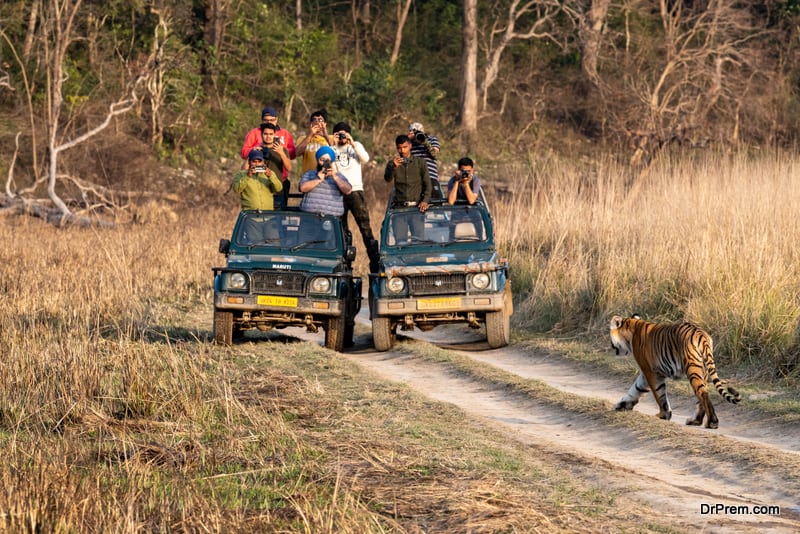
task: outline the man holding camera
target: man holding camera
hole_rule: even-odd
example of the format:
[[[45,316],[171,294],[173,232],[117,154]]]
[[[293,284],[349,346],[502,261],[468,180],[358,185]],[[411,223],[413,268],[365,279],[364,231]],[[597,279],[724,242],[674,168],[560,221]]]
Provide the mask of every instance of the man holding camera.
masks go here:
[[[411,154],[424,159],[427,165],[429,177],[433,180],[438,180],[438,167],[437,158],[441,148],[440,143],[437,137],[424,133],[424,129],[422,124],[418,122],[414,122],[409,127],[409,137],[412,143]]]
[[[268,122],[261,123],[262,141],[261,149],[264,155],[266,166],[275,172],[277,176],[282,177],[282,192],[278,198],[279,209],[285,208],[288,204],[288,198],[290,187],[290,183],[288,179],[288,174],[292,167],[290,157],[286,148],[281,141],[276,135],[276,125]]]
[[[401,135],[396,138],[397,155],[387,163],[384,175],[385,181],[390,182],[394,179],[394,187],[391,208],[400,208],[417,207],[420,213],[424,213],[429,205],[432,187],[425,160],[411,154],[411,141],[407,135]],[[413,236],[422,237],[424,230],[424,220],[421,216],[409,217],[394,216],[394,233],[398,242],[407,240],[409,227]]]
[[[268,106],[262,109],[262,116],[261,125],[249,131],[246,136],[241,151],[241,155],[242,159],[247,160],[250,150],[262,146],[263,123],[268,123],[274,125],[274,132],[276,138],[286,150],[290,159],[295,159],[295,150],[294,139],[291,133],[278,125],[277,110],[273,107]],[[286,180],[288,173],[288,169],[280,177]],[[247,163],[242,167],[247,169]]]
[[[378,243],[373,234],[363,187],[362,165],[369,161],[369,155],[363,145],[352,137],[350,124],[343,122],[338,122],[333,129],[334,147],[337,166],[341,173],[345,175],[352,188],[352,192],[344,197],[344,213],[341,218],[343,230],[349,233],[348,222],[348,213],[352,213],[354,219],[358,227],[370,261],[370,272],[378,272],[379,248]]]
[[[252,149],[248,155],[248,169],[238,171],[234,177],[231,189],[240,194],[241,210],[274,210],[274,205],[273,195],[282,191],[282,182],[273,171],[266,166],[263,152],[259,149]]]
[[[344,213],[343,196],[351,193],[352,188],[346,177],[338,170],[335,162],[336,154],[332,147],[324,146],[316,151],[315,155],[317,163],[316,169],[311,169],[302,175],[299,185],[299,189],[304,195],[300,205],[300,210],[314,213],[335,215],[341,217]]]
[[[322,147],[331,145],[332,140],[327,131],[326,123],[327,119],[327,113],[325,109],[312,112],[309,122],[309,132],[297,144],[295,148],[297,157],[303,156],[301,172],[305,173],[315,168],[317,164],[317,159],[315,155],[318,149]]]
[[[458,162],[458,170],[455,175],[450,178],[448,184],[448,194],[447,201],[451,206],[457,202],[473,204],[477,201],[480,191],[480,180],[478,176],[474,174],[474,163],[472,159],[468,157],[463,157]]]

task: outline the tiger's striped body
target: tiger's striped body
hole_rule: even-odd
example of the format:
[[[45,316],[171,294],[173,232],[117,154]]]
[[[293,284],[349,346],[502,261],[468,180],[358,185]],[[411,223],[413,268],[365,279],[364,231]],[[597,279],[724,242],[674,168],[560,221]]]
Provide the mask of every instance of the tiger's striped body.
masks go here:
[[[688,322],[669,324],[657,324],[645,321],[635,315],[629,318],[613,317],[610,324],[611,343],[618,355],[632,353],[640,369],[640,373],[627,393],[615,406],[615,410],[632,410],[643,393],[651,390],[659,407],[659,418],[670,420],[672,414],[666,390],[666,379],[687,376],[697,399],[697,409],[694,416],[686,421],[686,425],[701,425],[707,415],[706,428],[718,428],[718,419],[708,393],[708,378],[725,401],[735,404],[741,400],[741,395],[718,376],[713,358],[713,344],[711,336],[698,326]]]

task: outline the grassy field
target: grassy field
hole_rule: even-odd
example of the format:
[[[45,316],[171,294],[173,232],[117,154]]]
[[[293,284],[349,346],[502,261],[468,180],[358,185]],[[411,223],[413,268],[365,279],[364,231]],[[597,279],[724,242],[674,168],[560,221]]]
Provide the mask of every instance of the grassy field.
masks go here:
[[[599,530],[609,525],[632,530],[646,512],[614,510],[613,498],[553,467],[553,458],[517,454],[516,446],[467,423],[459,411],[431,403],[397,386],[380,383],[326,350],[303,343],[266,343],[225,348],[210,344],[211,266],[221,264],[217,241],[228,234],[237,210],[234,201],[229,209],[187,210],[176,217],[108,230],[56,229],[27,216],[0,219],[0,453],[0,531],[201,531],[409,532],[426,531]],[[636,311],[654,319],[690,318],[705,326],[716,339],[722,374],[797,383],[798,263],[798,180],[793,161],[773,157],[754,161],[722,156],[680,164],[665,161],[635,181],[609,163],[589,175],[546,161],[530,175],[515,176],[515,197],[494,206],[502,250],[511,260],[518,303],[514,319],[516,339],[536,331],[594,338],[605,335],[609,315]]]
[[[545,159],[532,174],[511,177],[516,194],[509,209],[498,210],[498,232],[513,268],[514,288],[518,294],[517,325],[557,334],[580,332],[606,334],[610,316],[637,313],[653,321],[693,320],[708,330],[714,338],[718,362],[744,372],[776,379],[797,380],[800,351],[798,345],[800,310],[800,216],[800,177],[796,160],[785,156],[750,158],[737,155],[716,155],[703,152],[690,161],[657,160],[646,173],[633,177],[611,161],[584,172]]]

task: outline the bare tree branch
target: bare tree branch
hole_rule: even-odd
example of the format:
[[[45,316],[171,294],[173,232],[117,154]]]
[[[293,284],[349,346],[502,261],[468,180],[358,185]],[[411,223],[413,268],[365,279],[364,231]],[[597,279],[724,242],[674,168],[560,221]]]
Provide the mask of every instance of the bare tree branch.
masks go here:
[[[501,57],[511,41],[517,39],[547,38],[560,45],[552,33],[545,31],[561,10],[560,2],[553,0],[529,0],[520,6],[521,0],[513,0],[508,8],[504,27],[499,27],[500,18],[496,19],[490,31],[489,44],[487,50],[488,58],[480,88],[481,108],[485,112],[487,105],[489,89],[496,80],[499,74]],[[528,29],[518,31],[517,25],[522,18],[533,13],[537,13]],[[499,41],[495,44],[494,37],[500,35]]]
[[[15,139],[15,149],[9,166],[8,175],[5,188],[6,195],[10,198],[14,198],[16,196],[13,192],[11,188],[13,181],[14,169],[19,150],[19,139],[22,132],[17,132]]]

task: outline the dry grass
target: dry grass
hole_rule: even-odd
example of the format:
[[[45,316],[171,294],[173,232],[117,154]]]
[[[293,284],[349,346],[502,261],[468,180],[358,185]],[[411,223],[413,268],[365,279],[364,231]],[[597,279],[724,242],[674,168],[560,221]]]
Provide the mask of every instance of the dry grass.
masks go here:
[[[189,209],[175,220],[151,209],[155,221],[110,230],[56,229],[27,216],[0,219],[0,488],[0,531],[205,531],[379,532],[635,530],[647,510],[620,511],[600,489],[582,486],[558,469],[558,457],[521,451],[488,432],[465,423],[461,412],[425,401],[396,386],[385,385],[317,346],[266,340],[225,349],[209,343],[212,305],[211,266],[221,263],[217,241],[229,233],[237,211],[229,209]],[[530,178],[522,177],[510,209],[494,207],[503,249],[513,263],[515,287],[523,296],[514,321],[541,329],[603,329],[608,313],[637,310],[656,318],[687,316],[710,328],[729,358],[785,358],[794,342],[797,314],[797,186],[792,162],[775,160],[759,165],[721,157],[705,165],[655,169],[632,199],[610,164],[588,182],[574,171],[549,163]],[[374,202],[373,228],[380,226],[382,203]],[[565,505],[564,495],[579,495],[582,506]],[[364,273],[363,246],[355,239],[361,253],[356,269]]]
[[[517,323],[543,332],[605,332],[611,315],[638,313],[652,320],[692,319],[707,328],[715,339],[719,361],[784,377],[798,371],[798,319],[800,315],[800,248],[800,181],[796,159],[786,156],[751,158],[702,152],[695,160],[678,162],[665,157],[640,177],[630,179],[626,170],[610,161],[587,173],[547,159],[532,174],[513,177],[516,193],[510,208],[496,211],[502,250],[511,258],[515,290],[522,300],[515,310]]]
[[[616,516],[612,504],[593,489],[574,488],[574,481],[540,459],[520,460],[525,455],[496,437],[464,424],[463,415],[377,381],[318,346],[265,340],[224,349],[209,343],[212,303],[210,267],[223,260],[216,250],[219,238],[229,233],[236,209],[185,212],[177,220],[105,230],[77,229],[58,230],[25,216],[0,220],[0,354],[0,531],[111,532],[151,531],[398,532],[592,530]],[[587,511],[575,511],[562,505],[562,494],[586,495]]]

